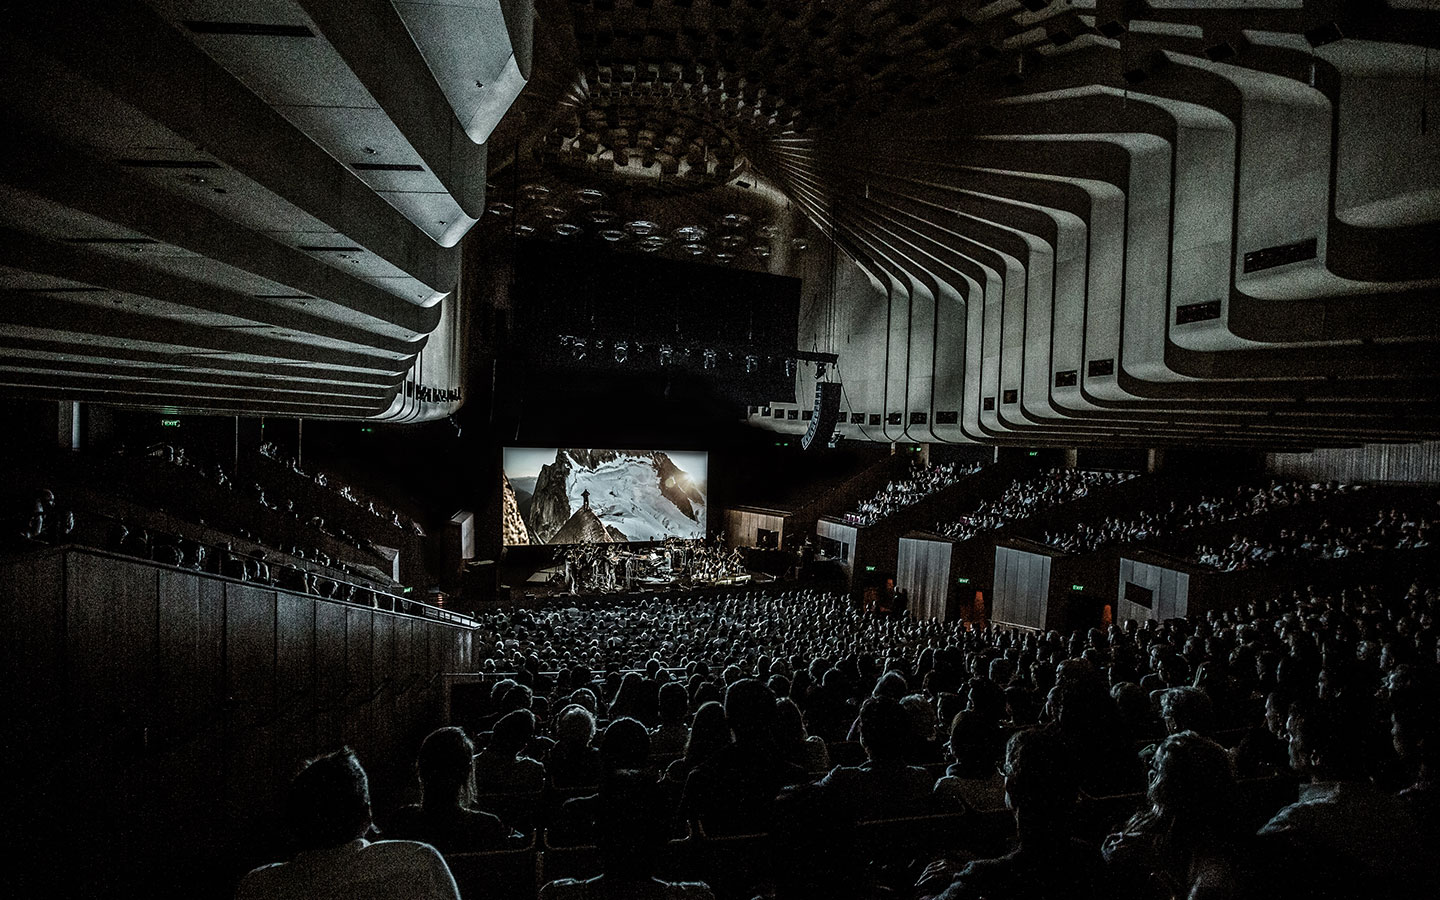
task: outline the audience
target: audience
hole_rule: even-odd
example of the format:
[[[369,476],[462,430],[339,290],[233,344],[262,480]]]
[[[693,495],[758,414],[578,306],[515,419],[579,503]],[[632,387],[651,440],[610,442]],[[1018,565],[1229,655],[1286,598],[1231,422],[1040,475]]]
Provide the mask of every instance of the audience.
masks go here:
[[[610,774],[596,802],[596,835],[602,874],[588,880],[562,879],[545,884],[538,893],[541,900],[714,900],[708,885],[697,882],[668,882],[655,877],[667,836],[663,806],[652,774],[646,771],[622,769]]]
[[[1310,895],[1335,896],[1434,897],[1437,871],[1432,847],[1422,845],[1419,823],[1406,801],[1376,785],[1367,775],[1363,733],[1335,702],[1315,699],[1293,704],[1286,723],[1291,767],[1303,780],[1299,801],[1282,809],[1260,829],[1260,835],[1281,839],[1296,861],[1286,882],[1308,886]]]
[[[417,770],[422,789],[422,803],[401,808],[389,819],[386,832],[391,837],[419,841],[432,845],[445,854],[499,849],[522,838],[520,834],[505,826],[497,816],[474,808],[474,745],[461,728],[445,727],[431,733],[422,744],[417,760]]]
[[[538,793],[545,787],[546,771],[543,763],[522,754],[534,734],[536,718],[528,709],[516,709],[502,716],[495,724],[488,746],[474,760],[474,769],[477,788],[481,794],[505,794]]]
[[[1167,736],[1153,756],[1147,808],[1133,816],[1120,832],[1109,836],[1102,851],[1112,870],[1120,896],[1149,897],[1158,895],[1188,898],[1230,898],[1240,896],[1247,878],[1243,872],[1246,833],[1237,788],[1225,748],[1193,731],[1180,731]]]
[[[1393,509],[1380,511],[1374,523],[1363,527],[1333,524],[1327,518],[1312,529],[1278,528],[1272,535],[1263,530],[1260,534],[1244,536],[1237,533],[1226,547],[1196,546],[1192,555],[1195,562],[1225,571],[1248,569],[1285,561],[1303,561],[1337,559],[1378,550],[1419,550],[1430,546],[1428,536],[1435,519],[1412,511],[1403,512]]]
[[[915,459],[908,477],[891,481],[872,497],[859,503],[855,511],[845,513],[841,518],[847,525],[863,526],[871,525],[956,483],[965,476],[979,472],[982,467],[978,462],[965,465],[950,463],[927,465]]]
[[[1331,482],[1322,484],[1296,481],[1272,481],[1266,486],[1239,485],[1230,495],[1206,494],[1188,502],[1172,501],[1162,510],[1145,510],[1127,518],[1121,515],[1103,515],[1096,520],[1076,524],[1070,531],[1045,532],[1042,540],[1045,544],[1070,553],[1089,553],[1107,546],[1151,541],[1202,526],[1257,516],[1300,504],[1313,503],[1346,492],[1358,490],[1361,486]]]
[[[919,815],[930,811],[935,779],[923,768],[905,762],[913,730],[901,703],[887,696],[873,696],[865,701],[860,710],[860,740],[868,760],[859,766],[836,766],[820,782],[820,787],[829,789],[855,820],[894,818]]]
[[[724,714],[734,740],[690,773],[682,798],[681,813],[687,819],[699,822],[707,834],[716,835],[764,832],[771,823],[773,801],[783,787],[806,780],[801,766],[783,760],[774,736],[777,717],[774,697],[763,683],[753,677],[735,681],[726,691]]]
[[[1042,475],[1013,481],[997,500],[984,500],[968,514],[937,523],[934,531],[958,541],[964,541],[983,533],[998,530],[1014,522],[1027,519],[1047,509],[1085,497],[1093,489],[1120,484],[1136,477],[1135,473],[1112,471],[1093,471],[1074,469],[1052,469]]]
[[[458,889],[448,867],[436,849],[428,844],[402,840],[367,841],[372,824],[368,777],[354,754],[347,748],[309,761],[291,782],[286,803],[287,823],[297,852],[291,861],[258,867],[243,877],[236,892],[237,900],[388,900],[400,896],[422,900],[459,900]]]
[[[1002,897],[1011,900],[1098,900],[1110,897],[1103,862],[1096,848],[1071,838],[1071,824],[1079,794],[1076,761],[1062,738],[1044,731],[1021,731],[1012,736],[1007,744],[1004,767],[1004,788],[1007,804],[1014,812],[1018,842],[1013,851],[999,858],[974,860],[952,876],[953,868],[943,863],[930,866],[918,886],[923,897],[937,894],[943,900],[977,900]]]

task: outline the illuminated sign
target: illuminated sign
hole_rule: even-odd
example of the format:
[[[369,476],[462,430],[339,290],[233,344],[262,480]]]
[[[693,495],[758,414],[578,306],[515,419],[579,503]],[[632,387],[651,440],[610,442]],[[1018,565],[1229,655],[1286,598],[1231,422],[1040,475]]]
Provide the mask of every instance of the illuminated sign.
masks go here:
[[[181,426],[181,420],[177,418],[163,418],[159,420],[162,427],[169,427],[176,428]]]

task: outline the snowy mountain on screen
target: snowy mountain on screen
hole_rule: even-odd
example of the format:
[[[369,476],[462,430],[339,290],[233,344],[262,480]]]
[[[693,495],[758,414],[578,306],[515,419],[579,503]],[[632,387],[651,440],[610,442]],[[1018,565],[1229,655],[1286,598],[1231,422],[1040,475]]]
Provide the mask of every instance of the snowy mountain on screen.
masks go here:
[[[564,448],[557,450],[555,461],[541,468],[528,509],[531,529],[540,540],[550,544],[574,513],[584,505],[584,491],[588,491],[591,510],[611,534],[622,534],[627,541],[648,541],[670,536],[703,537],[705,532],[705,500],[702,486],[695,483],[689,474],[678,468],[666,453],[659,451],[620,451]]]

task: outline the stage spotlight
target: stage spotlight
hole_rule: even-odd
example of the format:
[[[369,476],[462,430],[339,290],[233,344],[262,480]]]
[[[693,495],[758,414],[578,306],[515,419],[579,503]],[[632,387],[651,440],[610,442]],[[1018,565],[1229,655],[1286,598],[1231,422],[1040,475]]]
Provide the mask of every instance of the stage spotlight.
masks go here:
[[[712,348],[705,348],[703,352],[703,368],[706,370],[712,370],[716,367],[717,351]]]
[[[628,342],[624,341],[616,341],[613,350],[614,359],[617,364],[623,364],[628,360],[629,350]]]
[[[827,372],[827,364],[824,362],[816,362],[816,374],[815,376],[817,380],[824,377]]]
[[[660,366],[665,367],[670,365],[672,360],[673,350],[671,344],[661,344],[658,349]]]
[[[786,378],[790,378],[794,376],[795,372],[796,360],[787,357],[784,361],[784,370]]]
[[[758,357],[754,354],[747,354],[745,357],[745,370],[747,374],[752,374],[757,370],[759,363]]]

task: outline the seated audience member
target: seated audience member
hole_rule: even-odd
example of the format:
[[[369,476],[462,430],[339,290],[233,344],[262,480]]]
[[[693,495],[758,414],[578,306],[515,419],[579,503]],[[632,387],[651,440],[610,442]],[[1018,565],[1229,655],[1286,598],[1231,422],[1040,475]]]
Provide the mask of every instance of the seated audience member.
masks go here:
[[[714,900],[708,885],[698,882],[668,882],[654,877],[666,839],[665,816],[657,787],[651,774],[645,771],[621,770],[608,777],[598,797],[596,831],[602,874],[588,880],[562,879],[544,884],[539,893],[540,900],[657,900]]]
[[[618,772],[648,771],[648,759],[650,751],[649,736],[644,726],[638,720],[625,717],[609,722],[599,748],[601,764],[600,791],[594,794],[566,799],[552,823],[551,835],[555,844],[569,846],[593,843],[595,839],[595,826],[600,817],[599,808],[607,783]]]
[[[521,754],[534,733],[535,719],[530,710],[513,710],[496,722],[488,747],[476,757],[474,765],[477,789],[481,794],[522,793],[540,792],[545,784],[546,776],[544,764]]]
[[[417,760],[417,769],[422,788],[422,803],[399,809],[389,820],[385,833],[389,837],[420,841],[430,844],[445,854],[499,849],[522,836],[504,825],[498,817],[473,807],[473,767],[474,745],[459,727],[446,727],[431,733],[422,744]]]
[[[859,851],[855,821],[832,794],[814,784],[803,784],[786,788],[776,799],[774,824],[770,832],[770,858],[775,861],[772,895],[763,895],[755,900],[868,900],[879,897],[874,879],[867,875],[864,855]]]
[[[1331,703],[1312,701],[1293,705],[1287,723],[1291,768],[1303,779],[1298,802],[1282,808],[1259,832],[1288,862],[1279,880],[1299,896],[1371,896],[1391,898],[1435,897],[1432,850],[1419,841],[1419,825],[1405,801],[1374,786],[1366,776],[1361,734]]]
[[[831,668],[822,673],[820,686],[813,691],[806,705],[806,720],[809,731],[829,743],[841,742],[847,739],[847,733],[856,715],[856,710],[848,695],[844,674],[839,668]]]
[[[906,764],[906,754],[913,742],[910,718],[898,702],[886,696],[875,696],[866,700],[860,711],[860,739],[869,759],[863,765],[853,767],[837,766],[820,782],[820,786],[832,792],[856,820],[869,820],[921,815],[931,811],[933,781],[924,768]]]
[[[769,825],[774,799],[783,787],[803,781],[806,777],[801,767],[785,761],[780,755],[774,737],[776,718],[775,697],[763,683],[754,678],[740,678],[726,690],[724,711],[734,741],[689,774],[681,804],[681,813],[687,820],[699,821],[707,833],[713,835],[764,832]]]
[[[556,744],[550,751],[545,763],[547,772],[554,787],[564,789],[598,785],[601,770],[599,749],[590,746],[596,732],[596,719],[591,711],[578,704],[571,704],[562,710],[556,720],[555,729]]]
[[[997,765],[990,726],[970,711],[963,711],[956,716],[949,735],[948,752],[953,761],[947,768],[946,774],[935,782],[934,792],[939,809],[946,810],[961,805],[977,812],[991,812],[1005,809],[1004,778]]]
[[[904,756],[913,765],[927,765],[942,762],[942,744],[937,736],[937,725],[935,708],[927,698],[920,694],[910,694],[901,699],[901,705],[910,721],[911,740]]]
[[[1166,735],[1165,729],[1152,708],[1148,694],[1135,683],[1126,681],[1117,683],[1112,686],[1110,693],[1116,704],[1126,736],[1133,743],[1148,740],[1160,741]]]
[[[1118,885],[1132,885],[1131,897],[1165,896],[1221,900],[1243,896],[1245,885],[1242,855],[1246,838],[1236,785],[1225,750],[1212,740],[1189,730],[1167,736],[1153,756],[1147,809],[1135,814],[1118,834],[1112,834],[1102,850]]]
[[[795,701],[785,696],[777,701],[777,724],[776,739],[781,753],[787,761],[798,765],[806,772],[812,774],[824,773],[830,768],[828,749],[824,741],[818,737],[806,733],[803,717]]]
[[[664,780],[683,788],[691,772],[696,768],[710,759],[720,750],[730,744],[730,732],[725,720],[724,707],[718,702],[711,701],[702,705],[697,709],[693,718],[682,757],[670,763],[664,774]]]
[[[1050,728],[1068,744],[1081,774],[1082,785],[1088,793],[1097,796],[1136,792],[1143,788],[1145,780],[1142,766],[1131,745],[1127,745],[1118,710],[1101,674],[1087,660],[1072,658],[1061,663],[1047,701],[1047,708],[1051,715]]]
[[[1289,704],[1284,695],[1277,691],[1271,691],[1266,697],[1263,721],[1246,731],[1234,752],[1234,762],[1237,775],[1242,778],[1276,774],[1287,770],[1289,765],[1285,728]]]
[[[1192,687],[1177,687],[1161,691],[1159,699],[1160,715],[1168,736],[1188,731],[1207,736],[1213,733],[1215,724],[1214,707],[1209,697],[1200,689]],[[1140,751],[1140,759],[1149,765],[1160,744],[1156,743],[1146,747]]]
[[[673,757],[683,753],[689,733],[685,721],[688,710],[689,698],[684,686],[676,682],[668,682],[660,687],[658,698],[659,724],[650,733],[650,752],[658,756]]]
[[[1074,755],[1063,740],[1048,731],[1022,731],[1013,735],[1007,744],[1004,769],[1006,800],[1015,815],[1019,846],[1003,857],[972,861],[956,874],[948,863],[936,863],[927,869],[918,886],[922,897],[930,896],[938,889],[941,900],[981,900],[987,898],[1023,900],[1110,900],[1103,861],[1095,847],[1071,839],[1071,828],[1079,791]]]
[[[457,886],[445,862],[435,848],[423,843],[399,840],[369,842],[365,838],[371,827],[371,810],[367,775],[351,750],[345,749],[309,761],[291,783],[286,804],[286,819],[298,852],[291,861],[256,868],[243,877],[236,892],[237,900],[389,900],[399,896],[419,900],[459,900]]]
[[[1393,746],[1402,763],[1410,768],[1411,783],[1398,794],[1408,805],[1422,827],[1424,838],[1432,848],[1440,837],[1440,713],[1434,697],[1418,686],[1407,686],[1391,693]]]

